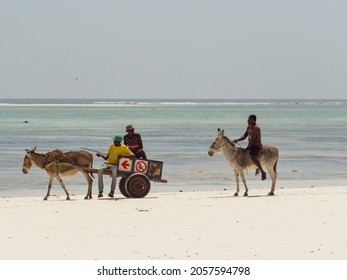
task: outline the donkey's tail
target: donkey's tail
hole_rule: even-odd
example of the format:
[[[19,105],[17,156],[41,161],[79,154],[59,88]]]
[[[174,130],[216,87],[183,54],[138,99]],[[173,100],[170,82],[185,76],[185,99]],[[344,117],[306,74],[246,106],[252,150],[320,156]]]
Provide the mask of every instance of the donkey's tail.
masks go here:
[[[89,172],[89,176],[93,179],[95,179],[95,178],[92,172],[90,170]],[[92,156],[91,162],[89,167],[92,168],[93,166],[93,158]]]
[[[277,157],[277,158],[274,165],[274,171],[276,175],[277,176],[278,176],[277,169],[277,165],[279,157]]]

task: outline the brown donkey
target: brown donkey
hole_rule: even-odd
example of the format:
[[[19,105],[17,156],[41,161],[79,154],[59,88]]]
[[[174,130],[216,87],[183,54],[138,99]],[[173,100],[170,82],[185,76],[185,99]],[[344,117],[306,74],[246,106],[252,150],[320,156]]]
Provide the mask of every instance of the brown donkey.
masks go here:
[[[87,169],[92,167],[93,161],[93,156],[89,152],[83,151],[73,151],[64,153],[59,150],[55,150],[51,152],[45,154],[35,153],[36,147],[34,149],[30,150],[27,149],[22,168],[23,173],[27,174],[31,168],[33,164],[40,168],[45,170],[49,177],[48,189],[47,194],[44,198],[45,201],[49,197],[53,182],[55,177],[59,183],[64,190],[67,196],[66,200],[70,200],[69,194],[60,176],[70,176],[74,175],[78,172],[83,173],[88,183],[88,191],[85,199],[92,199],[92,182],[93,184],[92,173]]]

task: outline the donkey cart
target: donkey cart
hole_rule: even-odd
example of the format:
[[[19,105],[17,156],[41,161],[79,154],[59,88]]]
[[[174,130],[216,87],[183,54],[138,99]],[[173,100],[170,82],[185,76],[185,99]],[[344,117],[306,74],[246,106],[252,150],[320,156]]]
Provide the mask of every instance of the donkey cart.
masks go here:
[[[151,185],[151,181],[161,183],[167,183],[167,180],[161,178],[162,176],[162,172],[163,162],[159,161],[151,160],[146,160],[138,159],[132,156],[124,156],[119,159],[117,170],[117,176],[121,178],[119,182],[119,189],[122,195],[128,198],[143,198],[149,193]],[[94,168],[88,168],[89,171],[93,173],[98,173],[99,170]],[[111,175],[111,170],[106,169],[104,172],[105,175]]]

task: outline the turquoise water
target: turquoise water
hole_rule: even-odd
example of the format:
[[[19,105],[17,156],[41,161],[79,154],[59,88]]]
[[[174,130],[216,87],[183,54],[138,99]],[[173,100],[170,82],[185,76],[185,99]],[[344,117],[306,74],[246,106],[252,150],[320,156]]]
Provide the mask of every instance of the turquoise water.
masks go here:
[[[256,114],[263,133],[263,143],[276,146],[280,151],[278,188],[297,186],[344,185],[347,178],[347,129],[347,100],[300,100],[254,100],[250,101],[232,100],[125,100],[118,101],[106,100],[0,100],[0,196],[37,195],[44,195],[47,187],[48,177],[43,171],[34,166],[26,176],[21,171],[25,150],[37,146],[37,151],[42,153],[58,148],[68,151],[85,147],[105,152],[115,134],[124,134],[125,126],[129,123],[133,123],[137,132],[141,133],[147,154],[150,159],[164,161],[163,178],[168,180],[168,184],[152,184],[152,192],[161,191],[231,189],[235,188],[233,174],[222,154],[210,158],[207,154],[208,148],[214,139],[218,128],[224,129],[226,135],[233,139],[243,134],[246,128],[248,115]],[[71,177],[65,177],[64,181],[72,194],[81,195],[86,192],[86,185],[82,174]],[[246,174],[250,188],[270,188],[270,180],[263,182],[250,171]],[[61,195],[64,193],[56,182],[51,193]],[[94,156],[94,166],[99,167],[103,162]],[[248,142],[244,141],[240,143],[244,148]],[[33,107],[33,103],[42,105]],[[96,181],[93,190],[96,192]],[[58,106],[48,106],[53,103]]]

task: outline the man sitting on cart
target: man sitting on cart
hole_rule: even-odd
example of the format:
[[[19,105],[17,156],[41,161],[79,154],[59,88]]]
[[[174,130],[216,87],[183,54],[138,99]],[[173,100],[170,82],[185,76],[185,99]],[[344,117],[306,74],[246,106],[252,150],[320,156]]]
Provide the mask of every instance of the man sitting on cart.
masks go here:
[[[135,133],[135,130],[132,124],[130,124],[126,126],[126,130],[127,134],[125,135],[124,136],[124,144],[134,153],[137,158],[147,160],[147,157],[145,152],[143,149],[143,143],[141,137],[142,136],[138,133]]]
[[[103,154],[99,153],[95,154],[99,157],[101,157],[106,160],[102,167],[98,172],[98,187],[99,191],[98,198],[103,197],[103,191],[104,187],[103,180],[103,175],[105,170],[111,170],[112,174],[111,189],[110,193],[107,195],[110,197],[114,197],[114,193],[116,185],[117,173],[117,167],[119,156],[127,155],[134,156],[134,154],[123,144],[121,144],[122,140],[122,136],[116,135],[113,139],[114,143],[110,145],[107,154]]]

